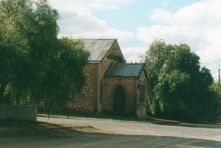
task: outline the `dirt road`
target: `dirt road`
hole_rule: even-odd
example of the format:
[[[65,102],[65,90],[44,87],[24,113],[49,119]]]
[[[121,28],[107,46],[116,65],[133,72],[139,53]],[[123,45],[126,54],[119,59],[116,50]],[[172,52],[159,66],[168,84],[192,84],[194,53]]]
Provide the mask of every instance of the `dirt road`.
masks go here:
[[[39,117],[37,123],[22,123],[6,122],[4,123],[0,122],[0,148],[150,148],[189,148],[204,147],[213,148],[221,148],[221,128],[210,127],[193,127],[165,125],[156,124],[148,122],[126,121],[107,119],[88,118],[74,117],[70,119],[60,118],[53,118]]]
[[[199,127],[188,127],[184,126],[166,125],[155,124],[147,122],[126,121],[107,119],[94,119],[80,118],[78,117],[70,119],[56,118],[50,118],[50,119],[42,117],[38,117],[38,121],[43,122],[56,124],[68,127],[76,127],[82,126],[89,127],[93,127],[98,130],[96,132],[106,133],[111,134],[134,135],[141,135],[162,136],[178,137],[183,138],[192,138],[196,139],[213,140],[220,141],[221,143],[221,128]]]

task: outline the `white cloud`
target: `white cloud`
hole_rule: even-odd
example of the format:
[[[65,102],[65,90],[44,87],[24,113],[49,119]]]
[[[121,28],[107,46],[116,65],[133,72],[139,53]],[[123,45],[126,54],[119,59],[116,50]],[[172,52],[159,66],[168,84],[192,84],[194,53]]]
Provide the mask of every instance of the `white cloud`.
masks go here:
[[[76,6],[79,7],[79,6],[82,7],[96,9],[118,9],[122,6],[128,5],[129,4],[133,2],[135,0],[61,0],[49,0],[50,3],[56,7],[59,7],[67,10],[67,8],[73,10],[72,8]]]
[[[163,23],[167,23],[165,24],[170,23],[171,23],[172,18],[171,20],[172,14],[172,13],[168,11],[161,9],[155,9],[151,15],[150,14],[150,18],[151,20]]]
[[[147,50],[147,47],[137,46],[138,47],[134,47],[122,48],[122,51],[124,56],[127,61],[127,62],[131,63],[129,62],[142,62],[142,60],[146,57],[144,57]]]
[[[111,0],[113,1],[105,0],[71,0],[73,1],[67,0],[49,0],[49,2],[52,6],[54,8],[58,10],[60,17],[60,18],[58,22],[60,29],[59,37],[60,36],[66,36],[76,38],[118,38],[120,42],[125,42],[133,38],[134,37],[134,33],[119,30],[108,25],[108,23],[103,20],[99,19],[93,15],[91,11],[95,9],[95,10],[100,9],[120,9],[120,7],[128,4],[132,2],[134,0]]]
[[[185,43],[189,44],[196,53],[200,55],[202,64],[206,66],[211,69],[213,74],[216,74],[218,67],[221,67],[221,46],[220,42],[221,36],[221,10],[220,12],[221,4],[221,0],[202,0],[204,1],[197,2],[191,5],[183,7],[178,10],[174,12],[169,11],[161,9],[155,9],[149,18],[159,25],[154,25],[146,27],[139,27],[138,30],[137,37],[143,41],[149,43],[156,39],[163,39],[171,43]]]
[[[168,6],[170,4],[166,1],[168,0],[162,0],[161,3],[164,7]]]

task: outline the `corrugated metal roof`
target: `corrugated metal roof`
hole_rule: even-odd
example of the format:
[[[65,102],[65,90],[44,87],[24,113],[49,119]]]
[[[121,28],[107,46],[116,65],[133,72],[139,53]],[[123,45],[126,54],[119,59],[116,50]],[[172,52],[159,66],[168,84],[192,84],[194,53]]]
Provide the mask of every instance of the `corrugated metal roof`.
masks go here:
[[[116,64],[112,64],[108,70],[106,71],[105,76],[106,77],[139,77],[140,74],[143,68],[144,64],[128,64],[122,63],[118,63]]]
[[[102,60],[102,58],[106,55],[108,51],[112,46],[114,43],[116,39],[80,39],[84,44],[86,50],[90,52],[89,62],[90,60],[93,61],[98,61]]]

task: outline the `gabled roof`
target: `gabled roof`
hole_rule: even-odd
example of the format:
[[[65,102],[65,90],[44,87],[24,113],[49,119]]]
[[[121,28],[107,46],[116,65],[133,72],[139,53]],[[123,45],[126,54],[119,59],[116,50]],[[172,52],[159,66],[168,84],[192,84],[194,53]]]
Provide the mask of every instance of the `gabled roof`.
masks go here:
[[[116,64],[112,64],[106,72],[105,75],[105,77],[139,77],[143,69],[144,65],[145,64],[132,64],[118,63],[114,63]]]
[[[86,50],[90,52],[89,62],[90,61],[101,61],[103,58],[111,48],[114,43],[117,40],[115,39],[80,39],[84,44]]]

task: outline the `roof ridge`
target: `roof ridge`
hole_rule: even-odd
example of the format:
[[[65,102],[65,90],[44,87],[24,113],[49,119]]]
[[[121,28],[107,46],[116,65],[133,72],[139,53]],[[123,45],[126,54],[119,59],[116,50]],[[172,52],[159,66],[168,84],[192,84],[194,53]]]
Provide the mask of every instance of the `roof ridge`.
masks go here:
[[[146,63],[115,63],[113,64],[117,64],[130,65],[144,65]]]

